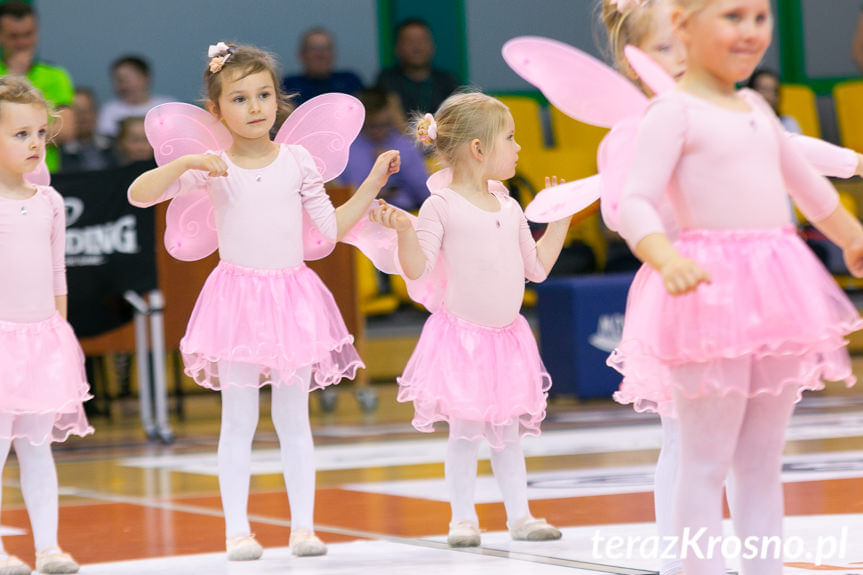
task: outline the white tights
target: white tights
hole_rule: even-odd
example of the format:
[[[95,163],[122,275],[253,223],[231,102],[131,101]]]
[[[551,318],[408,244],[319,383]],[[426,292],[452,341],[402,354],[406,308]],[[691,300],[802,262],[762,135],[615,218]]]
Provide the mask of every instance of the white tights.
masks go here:
[[[709,536],[722,536],[722,490],[727,474],[731,471],[733,487],[729,497],[737,536],[743,541],[748,537],[781,536],[784,510],[781,476],[781,460],[785,439],[785,431],[798,391],[792,386],[787,386],[779,396],[763,395],[748,399],[734,394],[724,397],[710,395],[690,399],[679,393],[674,397],[679,415],[679,432],[680,462],[672,512],[675,534],[680,534],[688,527],[692,537],[703,527],[708,531],[699,539],[700,551],[707,553]],[[722,554],[717,546],[711,558],[698,559],[690,549],[682,561],[686,575],[723,575],[725,571]],[[782,558],[743,560],[743,575],[782,575]],[[667,517],[660,522],[667,524]]]
[[[30,520],[36,551],[58,546],[58,483],[56,470],[49,440],[40,445],[33,445],[25,438],[18,438],[11,441],[7,439],[0,440],[0,474],[4,466],[13,442],[19,465],[21,489]],[[29,420],[24,427],[44,432],[44,436],[49,436],[55,420],[54,414],[37,415],[0,416],[0,435],[11,436],[14,419]],[[0,553],[5,553],[1,541]]]
[[[219,485],[226,525],[226,538],[251,532],[247,511],[251,466],[251,450],[259,413],[259,390],[257,386],[260,368],[256,365],[232,362],[221,362],[219,366],[221,382],[231,384],[222,388],[222,416],[218,452]],[[311,367],[296,369],[296,375],[303,383],[293,382],[272,387],[272,418],[279,440],[283,471],[288,494],[293,529],[313,529],[313,515],[315,491],[314,449],[308,414],[308,388],[311,375]]]
[[[477,433],[464,433],[470,436],[479,436],[484,426],[482,422],[468,422],[460,421],[451,425],[445,463],[445,474],[452,510],[452,521],[478,521],[474,505],[474,497],[477,472],[477,456],[480,439],[470,440],[453,437],[453,427],[458,428],[459,435],[475,426]],[[519,435],[518,423],[504,431],[505,446],[501,449],[491,451],[492,470],[503,495],[508,522],[513,522],[530,514],[528,503],[525,460]]]

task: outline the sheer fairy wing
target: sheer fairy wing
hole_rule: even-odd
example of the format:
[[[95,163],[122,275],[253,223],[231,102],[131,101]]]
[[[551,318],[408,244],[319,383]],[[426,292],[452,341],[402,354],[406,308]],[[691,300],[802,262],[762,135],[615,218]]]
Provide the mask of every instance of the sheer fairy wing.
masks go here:
[[[147,113],[145,120],[145,132],[154,152],[156,161],[160,166],[185,155],[228,149],[233,140],[227,129],[212,115],[200,108],[189,104],[176,102],[156,106]],[[206,257],[217,249],[218,241],[212,205],[205,187],[197,186],[177,193],[168,207],[164,240],[167,251],[175,258],[185,261],[193,261]],[[173,186],[181,186],[178,180]]]
[[[579,213],[601,198],[601,178],[598,174],[590,177],[547,188],[539,192],[525,210],[526,217],[531,221],[539,223],[546,223],[558,220]]]
[[[303,259],[306,261],[312,261],[322,259],[331,253],[335,248],[336,242],[326,238],[319,232],[313,221],[305,209],[302,209],[302,233]]]
[[[350,95],[338,93],[328,93],[316,97],[304,103],[291,113],[274,138],[276,142],[303,146],[312,155],[325,182],[332,180],[342,172],[347,164],[350,146],[360,132],[364,121],[365,111],[360,101]]]
[[[634,116],[621,122],[612,129],[600,145],[598,156],[598,165],[601,179],[600,190],[600,208],[603,220],[607,227],[613,231],[619,231],[620,217],[620,204],[627,178],[635,153],[637,131],[641,120],[641,116]],[[677,220],[671,201],[663,201],[656,207],[666,232],[671,238],[675,238],[678,230]]]
[[[675,80],[654,60],[648,55],[636,47],[628,44],[625,48],[625,55],[630,65],[643,82],[656,94],[662,94],[675,88],[676,84]]]
[[[174,102],[160,105],[153,108],[147,113],[145,120],[145,133],[154,150],[156,162],[161,165],[186,155],[228,149],[232,143],[232,138],[227,128],[212,115],[199,107],[184,103]]]
[[[308,100],[291,113],[285,121],[274,139],[275,142],[302,146],[311,154],[324,181],[329,181],[341,174],[347,164],[350,146],[360,132],[364,121],[365,111],[360,101],[350,95],[338,93],[327,93]],[[303,218],[304,260],[322,259],[335,248],[335,243],[321,236],[304,209]]]
[[[628,116],[639,113],[646,107],[648,100],[634,85],[608,66],[589,55],[567,44],[544,37],[525,36],[512,39],[505,43],[502,49],[503,56],[508,65],[523,78],[538,88],[552,104],[574,119],[597,126],[609,128]]]
[[[396,249],[398,240],[396,231],[371,221],[366,214],[341,240],[358,248],[373,264],[379,270],[388,274],[400,274],[395,263]],[[411,214],[406,213],[413,223],[417,218]]]
[[[633,116],[616,124],[602,141],[598,151],[597,161],[601,179],[600,189],[601,197],[600,207],[603,220],[608,228],[614,231],[619,230],[619,213],[620,201],[634,153],[636,136],[641,116]]]
[[[195,261],[206,257],[214,252],[218,246],[218,240],[213,210],[207,190],[202,187],[197,187],[174,196],[169,205],[166,214],[166,228],[164,236],[164,242],[166,249],[171,256],[181,261]]]
[[[44,159],[43,159],[34,171],[24,174],[24,177],[26,181],[32,184],[42,186],[49,186],[51,180],[50,173]]]

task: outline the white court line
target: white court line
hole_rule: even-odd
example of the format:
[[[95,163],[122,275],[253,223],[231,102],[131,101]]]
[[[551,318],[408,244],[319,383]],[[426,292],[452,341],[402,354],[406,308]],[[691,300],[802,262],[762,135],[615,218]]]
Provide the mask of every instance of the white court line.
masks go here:
[[[587,566],[611,562],[604,556],[607,550],[593,542],[595,536],[645,539],[655,536],[655,525],[649,523],[563,528],[563,540],[547,542],[513,542],[504,531],[482,533],[484,548],[466,552],[451,552],[446,549],[442,536],[421,540],[360,541],[330,544],[328,556],[317,558],[295,558],[286,547],[266,549],[262,561],[228,564],[222,553],[201,554],[175,557],[85,565],[81,574],[104,575],[177,575],[191,573],[213,575],[281,575],[288,572],[294,575],[343,575],[359,573],[375,573],[381,575],[438,575],[443,572],[449,575],[522,575],[526,569],[524,561],[511,561],[518,558],[531,561],[530,574],[535,575],[562,573],[564,568],[575,569],[579,575],[599,575],[603,573],[648,573],[658,568],[658,562],[653,556],[640,554],[637,545],[631,556],[614,559],[614,565],[604,567],[602,571],[591,569]],[[786,517],[785,538],[797,537],[805,543],[803,550],[813,557],[819,535],[842,538],[842,528],[847,529],[847,541],[854,542],[863,539],[863,514]],[[842,575],[863,574],[863,549],[849,543],[844,557],[826,557],[824,563],[841,568]],[[784,575],[811,575],[813,570],[785,565]],[[730,521],[725,522],[726,535],[731,533]],[[730,568],[739,568],[738,561],[729,561]]]
[[[569,498],[615,494],[649,492],[653,490],[655,465],[641,465],[586,469],[572,469],[528,474],[528,496],[529,500]],[[850,451],[784,456],[782,482],[787,483],[863,477],[863,451]],[[449,494],[444,479],[440,478],[353,483],[341,485],[342,489],[440,501],[449,501]],[[502,502],[502,496],[493,476],[485,475],[477,478],[475,497],[476,503],[491,503]]]
[[[641,569],[583,561],[576,558],[560,558],[541,554],[531,553],[530,549],[505,551],[486,548],[460,549],[451,549],[437,538],[414,538],[315,523],[315,529],[320,532],[327,532],[380,542],[408,545],[415,548],[421,548],[443,550],[452,552],[510,559],[516,561],[575,569],[586,571],[588,575],[601,575],[605,572],[626,575],[650,575]],[[64,494],[108,502],[129,504],[152,508],[204,515],[214,517],[225,517],[220,509],[142,497],[112,494],[89,489],[68,487],[62,489]],[[285,527],[292,526],[289,520],[266,516],[251,514],[247,517],[251,523],[261,523]],[[176,573],[172,571],[146,571],[146,573]],[[224,562],[224,554],[208,554],[217,557]],[[220,573],[223,571],[196,571],[196,573]],[[498,573],[498,569],[488,569],[489,574]],[[523,573],[523,567],[513,573]],[[353,573],[357,571],[344,571],[344,573]],[[85,573],[91,573],[89,566]],[[339,571],[326,571],[331,574]],[[231,574],[237,573],[232,569]]]
[[[658,423],[648,424],[547,431],[538,438],[528,436],[523,442],[525,457],[543,457],[631,451],[655,450],[661,448],[662,432]],[[446,451],[446,438],[437,436],[425,439],[393,440],[380,440],[316,446],[315,455],[316,469],[320,471],[443,463]],[[863,413],[845,413],[841,414],[811,414],[795,416],[785,435],[789,441],[795,441],[863,436]],[[181,454],[166,453],[157,455],[129,458],[120,461],[121,465],[150,469],[166,469],[171,471],[216,476],[218,472],[216,452]],[[277,474],[282,472],[279,449],[256,449],[252,456],[252,475]],[[488,445],[482,444],[479,457],[486,460],[489,456]]]

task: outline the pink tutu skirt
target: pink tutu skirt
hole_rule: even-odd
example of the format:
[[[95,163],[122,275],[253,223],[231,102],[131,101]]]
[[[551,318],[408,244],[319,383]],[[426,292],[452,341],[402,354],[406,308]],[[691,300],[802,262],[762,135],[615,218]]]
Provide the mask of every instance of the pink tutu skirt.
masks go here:
[[[780,228],[763,230],[685,230],[675,244],[680,254],[695,261],[710,274],[711,284],[702,284],[693,292],[679,296],[669,295],[658,272],[645,265],[639,270],[629,291],[622,340],[607,362],[625,376],[614,398],[621,403],[632,403],[637,411],[656,411],[665,415],[674,415],[673,395],[675,390],[691,398],[708,394],[754,396],[761,394],[779,395],[789,385],[797,388],[798,398],[803,391],[824,389],[824,380],[855,383],[844,337],[863,326],[858,311],[793,229]]]
[[[83,353],[71,327],[58,313],[46,320],[25,323],[0,321],[0,439],[7,440],[25,438],[31,443],[37,445],[50,441],[63,441],[73,434],[83,436],[93,432],[84,413],[83,402],[91,399],[85,373]]]
[[[540,425],[545,416],[547,392],[552,382],[541,361],[534,336],[525,318],[520,315],[508,327],[492,328],[472,323],[452,315],[443,306],[426,321],[417,345],[399,381],[398,402],[414,402],[415,414],[412,424],[419,431],[432,432],[435,421],[447,421],[450,425],[450,435],[469,440],[485,437],[493,449],[503,448],[505,441],[517,440],[521,435],[540,435]],[[511,433],[511,429],[517,425],[518,434]]]
[[[222,261],[209,276],[199,296],[180,346],[185,365],[185,372],[200,385],[215,390],[227,385],[246,385],[259,387],[265,384],[307,383],[294,374],[297,369],[312,365],[314,375],[309,389],[314,389],[337,383],[344,377],[353,378],[358,368],[365,367],[359,357],[332,295],[315,273],[303,264],[295,268],[272,270],[242,267]],[[251,383],[224,382],[219,380],[219,362],[256,364],[261,368],[259,380]]]

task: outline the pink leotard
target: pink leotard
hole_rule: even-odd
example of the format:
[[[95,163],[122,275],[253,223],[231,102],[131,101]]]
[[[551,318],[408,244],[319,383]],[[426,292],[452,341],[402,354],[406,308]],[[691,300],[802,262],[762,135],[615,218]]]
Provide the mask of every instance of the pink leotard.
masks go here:
[[[247,169],[236,166],[224,151],[216,153],[228,164],[228,176],[211,178],[204,171],[188,170],[158,200],[148,203],[130,201],[136,206],[145,207],[170,199],[185,190],[206,185],[213,205],[218,236],[220,258],[227,262],[247,267],[265,269],[279,269],[299,266],[303,261],[302,226],[302,209],[306,210],[318,229],[325,238],[335,240],[337,233],[337,223],[334,209],[310,153],[300,146],[282,144],[277,158],[268,166],[258,169]]]
[[[38,186],[33,196],[23,201],[0,197],[0,292],[0,321],[23,322],[33,322],[48,319],[56,312],[55,296],[65,295],[67,291],[65,273],[65,210],[63,200],[57,191],[47,186]]]
[[[775,117],[770,117],[751,95],[745,95],[751,110],[737,111],[723,108],[681,91],[673,91],[656,98],[645,115],[639,129],[636,152],[623,194],[620,217],[621,232],[633,246],[648,234],[666,232],[656,206],[669,199],[673,207],[676,221],[681,229],[760,229],[789,226],[790,218],[786,196],[790,194],[809,221],[817,221],[829,216],[838,205],[838,195],[827,180],[819,176],[787,137],[783,137]]]
[[[500,204],[500,210],[492,212],[481,209],[453,190],[445,188],[434,192],[422,205],[416,226],[418,240],[426,258],[426,275],[438,261],[439,252],[443,252],[447,281],[443,304],[449,312],[468,321],[488,327],[503,327],[513,322],[519,313],[524,291],[525,278],[539,282],[548,276],[538,257],[535,243],[522,210],[516,200],[498,191],[492,192]]]

